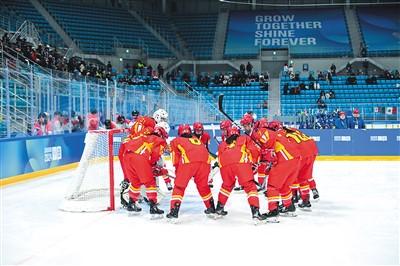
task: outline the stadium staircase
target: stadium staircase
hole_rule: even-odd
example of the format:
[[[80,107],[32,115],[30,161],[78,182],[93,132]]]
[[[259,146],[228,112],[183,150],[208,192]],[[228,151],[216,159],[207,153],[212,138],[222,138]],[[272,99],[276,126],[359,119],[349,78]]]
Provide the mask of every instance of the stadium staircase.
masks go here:
[[[148,16],[148,20],[146,20],[137,12],[135,10],[129,9],[128,12],[138,21],[142,24],[144,28],[148,30],[151,33],[163,44],[179,59],[183,59],[183,54],[178,50],[179,46],[175,45],[174,47],[173,42],[177,43],[176,38],[176,36],[173,36],[173,32],[166,31],[167,30],[166,25],[165,25],[163,30],[165,31],[160,30],[159,31],[155,29],[155,20],[157,19],[161,19],[161,17],[156,15],[152,15],[153,22],[152,23],[148,22],[149,18]],[[160,25],[161,24],[166,21],[159,21]]]
[[[361,47],[360,44],[362,43],[362,39],[360,27],[355,8],[346,7],[344,10],[345,12],[345,17],[347,24],[350,39],[354,56],[356,57],[360,56],[360,51]]]
[[[223,59],[224,55],[225,40],[226,38],[228,21],[229,19],[229,11],[227,10],[221,10],[218,15],[214,40],[212,58],[215,60],[219,60]]]
[[[30,2],[42,16],[54,30],[62,39],[67,46],[73,51],[77,53],[82,53],[82,52],[77,45],[71,38],[57,22],[51,15],[38,0],[29,0]]]

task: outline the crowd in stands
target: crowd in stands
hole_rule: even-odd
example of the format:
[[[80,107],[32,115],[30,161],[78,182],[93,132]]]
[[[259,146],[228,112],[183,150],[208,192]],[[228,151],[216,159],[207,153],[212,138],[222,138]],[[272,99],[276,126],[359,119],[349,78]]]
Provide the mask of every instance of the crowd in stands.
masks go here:
[[[243,87],[248,86],[255,82],[259,82],[262,90],[268,90],[269,73],[260,73],[252,72],[252,67],[249,62],[246,68],[242,63],[239,72],[222,72],[211,74],[207,72],[197,73],[196,77],[192,74],[187,72],[183,72],[180,67],[170,73],[168,72],[166,75],[167,82],[181,80],[189,83],[196,82],[198,86],[203,86],[207,88],[211,85],[216,86],[222,86],[226,87],[235,86],[239,86]]]
[[[98,112],[96,109],[92,109],[89,114],[85,117],[78,114],[74,111],[71,112],[71,118],[67,112],[62,112],[57,111],[52,115],[46,112],[41,112],[33,125],[33,129],[29,128],[27,134],[27,135],[38,136],[61,134],[72,132],[83,132],[89,130],[123,128],[130,128],[140,113],[136,110],[132,111],[130,119],[126,119],[123,115],[117,115],[114,122],[105,118],[103,114]]]
[[[365,123],[361,117],[359,110],[355,108],[353,111],[344,111],[339,109],[329,112],[325,109],[321,109],[316,113],[309,113],[307,110],[301,111],[297,114],[297,123],[300,129],[365,129]]]
[[[301,91],[308,90],[320,90],[321,87],[319,81],[326,81],[330,84],[332,84],[333,77],[337,75],[335,64],[332,64],[327,72],[317,71],[317,77],[314,76],[314,72],[310,71],[308,73],[308,83],[303,81],[301,82],[297,86],[289,87],[289,83],[285,83],[283,87],[283,95],[297,95],[301,94]],[[347,76],[346,85],[357,85],[357,75],[368,75],[369,64],[368,60],[364,60],[362,65],[363,69],[354,69],[349,61],[347,65],[346,64],[345,71]],[[396,79],[400,79],[400,74],[398,70],[394,70],[391,72],[385,69],[381,75],[370,75],[365,79],[366,84],[377,84],[377,79],[383,79],[387,80]],[[327,108],[326,100],[336,98],[335,92],[331,89],[327,92],[321,90],[318,98],[316,101],[317,108],[323,110]],[[283,68],[283,74],[290,77],[290,81],[300,81],[300,73],[295,73],[292,65],[285,64]],[[330,118],[323,118],[326,120]]]
[[[25,39],[18,36],[13,42],[11,41],[8,33],[4,33],[1,39],[1,45],[5,51],[16,57],[22,54],[26,58],[28,63],[33,62],[45,68],[62,72],[74,73],[74,78],[83,77],[87,77],[101,79],[112,79],[112,77],[116,72],[109,61],[107,65],[100,65],[89,63],[78,57],[72,57],[68,59],[55,47],[51,47],[48,45],[44,45],[40,44],[36,47]]]
[[[135,64],[130,65],[126,63],[122,76],[118,76],[117,70],[108,61],[107,65],[90,63],[78,57],[66,58],[62,52],[55,47],[40,44],[36,47],[25,39],[19,36],[12,42],[8,33],[4,33],[0,41],[0,47],[13,56],[16,57],[23,55],[28,63],[35,63],[45,68],[62,72],[72,73],[72,78],[76,79],[87,78],[106,80],[104,79],[113,80],[116,76],[118,82],[126,83],[130,85],[134,85],[141,84],[146,85],[151,78],[164,77],[164,67],[160,64],[158,65],[156,71],[154,71],[151,65],[146,66],[142,61],[139,61]]]

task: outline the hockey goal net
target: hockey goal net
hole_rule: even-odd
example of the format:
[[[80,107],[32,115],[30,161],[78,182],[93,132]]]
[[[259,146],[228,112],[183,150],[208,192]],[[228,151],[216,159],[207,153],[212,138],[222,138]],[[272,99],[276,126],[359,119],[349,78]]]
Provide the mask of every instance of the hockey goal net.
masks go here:
[[[124,129],[115,129],[113,130],[98,130],[90,131],[86,134],[85,141],[85,147],[78,166],[74,172],[72,177],[71,184],[65,196],[60,209],[65,211],[78,212],[94,212],[99,211],[114,210],[116,206],[115,199],[119,194],[119,185],[123,178],[122,170],[119,161],[117,160],[119,148],[123,139],[129,134]]]

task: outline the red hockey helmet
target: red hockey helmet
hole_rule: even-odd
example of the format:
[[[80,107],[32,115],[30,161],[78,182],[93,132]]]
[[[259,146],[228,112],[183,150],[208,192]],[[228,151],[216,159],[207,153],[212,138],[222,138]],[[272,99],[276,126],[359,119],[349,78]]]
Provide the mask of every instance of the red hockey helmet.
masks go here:
[[[167,139],[168,138],[168,134],[166,130],[162,127],[158,126],[156,126],[154,130],[154,133],[158,135],[160,137],[164,139]]]
[[[240,124],[243,125],[252,125],[254,123],[254,119],[252,115],[246,113],[242,118],[240,121]]]
[[[240,131],[239,128],[235,127],[231,127],[228,131],[227,137],[229,138],[230,137],[233,135],[240,135]]]
[[[264,128],[268,128],[268,122],[266,118],[262,118],[257,121],[256,122],[254,127],[256,128],[254,129]]]
[[[268,123],[268,128],[275,131],[282,129],[283,129],[283,125],[281,121],[277,120],[274,120]]]
[[[221,121],[220,125],[220,129],[223,130],[223,129],[227,130],[232,127],[232,122],[229,120],[225,120]]]
[[[200,131],[204,131],[204,127],[202,123],[198,122],[195,122],[193,125],[193,131],[196,132]]]
[[[179,124],[178,131],[178,135],[181,136],[184,134],[191,134],[191,129],[189,125],[187,124],[181,124],[180,126]]]
[[[136,119],[135,123],[132,126],[130,131],[131,135],[136,136],[142,134],[146,134],[144,135],[150,134],[153,132],[156,124],[155,125],[155,121],[153,118],[144,116],[140,116]],[[143,131],[146,130],[146,132]]]

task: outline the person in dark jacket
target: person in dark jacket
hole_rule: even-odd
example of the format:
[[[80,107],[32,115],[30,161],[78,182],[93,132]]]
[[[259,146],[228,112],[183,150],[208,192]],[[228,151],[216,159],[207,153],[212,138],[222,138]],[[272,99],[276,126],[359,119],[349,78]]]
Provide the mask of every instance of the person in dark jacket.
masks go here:
[[[338,129],[348,129],[349,127],[349,126],[346,116],[345,112],[341,111],[340,113],[339,111],[339,119],[338,117],[335,121],[335,128]]]

